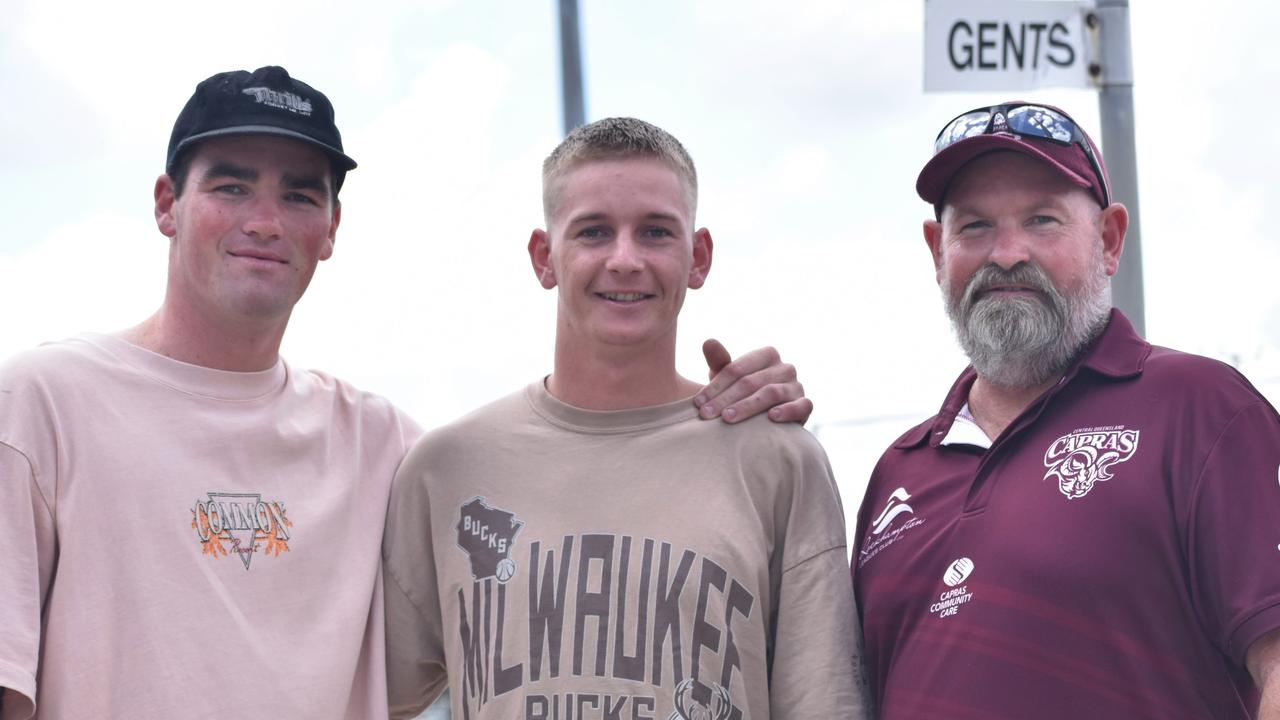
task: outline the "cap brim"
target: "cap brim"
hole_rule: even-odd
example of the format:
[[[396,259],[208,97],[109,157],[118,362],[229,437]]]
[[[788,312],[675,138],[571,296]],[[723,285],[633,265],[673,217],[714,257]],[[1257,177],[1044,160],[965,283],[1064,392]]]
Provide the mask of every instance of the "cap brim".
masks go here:
[[[342,171],[349,171],[357,167],[357,162],[336,148],[316,140],[301,133],[278,127],[261,125],[246,125],[233,127],[219,128],[185,138],[172,152],[175,159],[181,151],[195,142],[213,137],[253,134],[264,134],[292,138],[313,146],[321,150],[331,157]]]
[[[1047,163],[1071,181],[1085,189],[1093,188],[1090,181],[1038,149],[1034,143],[999,134],[984,134],[961,140],[945,148],[931,159],[920,172],[916,185],[917,195],[934,206],[940,205],[953,178],[965,165],[980,155],[993,151],[1006,150],[1028,155]]]

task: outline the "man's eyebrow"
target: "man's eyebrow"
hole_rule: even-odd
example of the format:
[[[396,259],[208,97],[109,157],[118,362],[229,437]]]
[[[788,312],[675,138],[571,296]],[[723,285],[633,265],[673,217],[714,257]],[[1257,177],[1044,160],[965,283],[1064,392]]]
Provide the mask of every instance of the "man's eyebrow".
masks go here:
[[[954,204],[950,204],[949,208],[953,217],[956,216],[967,215],[972,216],[985,214],[972,205]]]
[[[569,219],[569,224],[576,224],[586,222],[596,222],[608,219],[608,215],[602,212],[593,212],[575,216]]]
[[[285,187],[295,190],[314,190],[320,192],[328,192],[329,188],[326,176],[312,174],[304,175],[297,175],[285,173],[282,180]]]
[[[575,216],[570,219],[570,224],[585,222],[595,222],[609,219],[609,214],[602,212],[593,212]],[[662,212],[649,212],[643,216],[645,220],[654,221],[663,221],[677,223],[683,222],[677,214]]]
[[[247,181],[256,181],[259,176],[259,172],[253,169],[237,165],[230,162],[215,162],[206,170],[202,176],[202,180],[207,181],[215,178],[224,177],[229,177],[240,180]]]
[[[1045,199],[1034,206],[1034,210],[1054,210],[1059,211],[1066,208],[1067,204],[1065,200],[1056,196]]]
[[[681,223],[684,221],[679,216],[674,214],[661,212],[650,212],[645,215],[645,219],[670,222],[675,223]]]

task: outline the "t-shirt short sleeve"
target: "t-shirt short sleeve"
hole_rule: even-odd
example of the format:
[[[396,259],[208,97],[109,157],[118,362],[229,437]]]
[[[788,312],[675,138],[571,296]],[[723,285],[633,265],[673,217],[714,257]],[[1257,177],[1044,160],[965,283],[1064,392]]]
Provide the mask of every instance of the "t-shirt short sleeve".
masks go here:
[[[848,568],[842,503],[824,451],[813,438],[801,436],[796,445],[795,470],[796,474],[776,611],[770,697],[774,718],[840,717],[857,718],[867,716],[867,691],[861,659],[861,636]]]
[[[4,630],[0,635],[0,686],[7,689],[0,715],[4,720],[29,717],[34,710],[41,627],[41,609],[51,576],[56,544],[51,510],[37,484],[33,468],[27,457],[11,446],[0,442],[0,507],[5,508],[4,520],[0,524],[0,587],[4,587],[4,597],[0,605],[0,625]]]
[[[420,445],[406,457],[397,473],[393,485],[383,543],[387,669],[390,713],[393,718],[414,717],[424,709],[444,690],[446,682],[442,613],[437,590],[438,581],[434,559],[430,496],[424,464],[427,449]]]
[[[1280,627],[1280,418],[1269,404],[1260,399],[1237,412],[1209,450],[1194,489],[1187,533],[1187,553],[1190,569],[1193,600],[1213,641],[1234,661],[1243,665],[1249,646],[1266,632]]]

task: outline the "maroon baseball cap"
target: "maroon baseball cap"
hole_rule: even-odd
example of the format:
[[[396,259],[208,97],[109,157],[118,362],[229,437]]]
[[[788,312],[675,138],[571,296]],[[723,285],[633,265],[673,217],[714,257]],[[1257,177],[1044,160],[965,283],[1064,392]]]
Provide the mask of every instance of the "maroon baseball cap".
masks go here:
[[[920,197],[940,209],[952,179],[970,161],[988,152],[1006,150],[1023,153],[1043,161],[1079,187],[1090,190],[1101,206],[1106,207],[1111,200],[1108,176],[1101,154],[1088,134],[1063,111],[1053,106],[1014,101],[973,110],[958,116],[946,125],[935,142],[935,154],[920,172],[915,186]]]

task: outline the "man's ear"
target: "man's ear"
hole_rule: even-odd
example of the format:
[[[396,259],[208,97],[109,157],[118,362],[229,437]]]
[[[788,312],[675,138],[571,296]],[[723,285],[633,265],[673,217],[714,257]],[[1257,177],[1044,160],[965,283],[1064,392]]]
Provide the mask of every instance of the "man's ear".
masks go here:
[[[941,275],[943,259],[942,234],[942,223],[936,220],[925,220],[923,224],[923,234],[930,251],[935,267],[935,273],[939,282],[941,282]]]
[[[158,177],[155,183],[153,192],[154,200],[154,213],[158,229],[165,236],[172,238],[176,236],[176,220],[174,213],[176,203],[175,188],[172,180],[166,173]]]
[[[713,241],[709,230],[703,228],[696,231],[693,237],[692,262],[687,286],[691,289],[698,289],[704,285],[712,263],[713,249]]]
[[[340,224],[342,207],[340,202],[335,201],[328,233],[326,245],[322,250],[319,256],[319,260],[327,260],[332,256],[336,242],[336,233]]]
[[[548,233],[541,229],[534,229],[528,243],[528,250],[533,270],[543,288],[550,289],[556,287],[557,283],[550,257],[550,239]]]
[[[1100,212],[1099,227],[1103,248],[1103,257],[1107,275],[1112,276],[1117,272],[1119,263],[1123,250],[1129,219],[1127,209],[1123,204],[1116,202]]]

